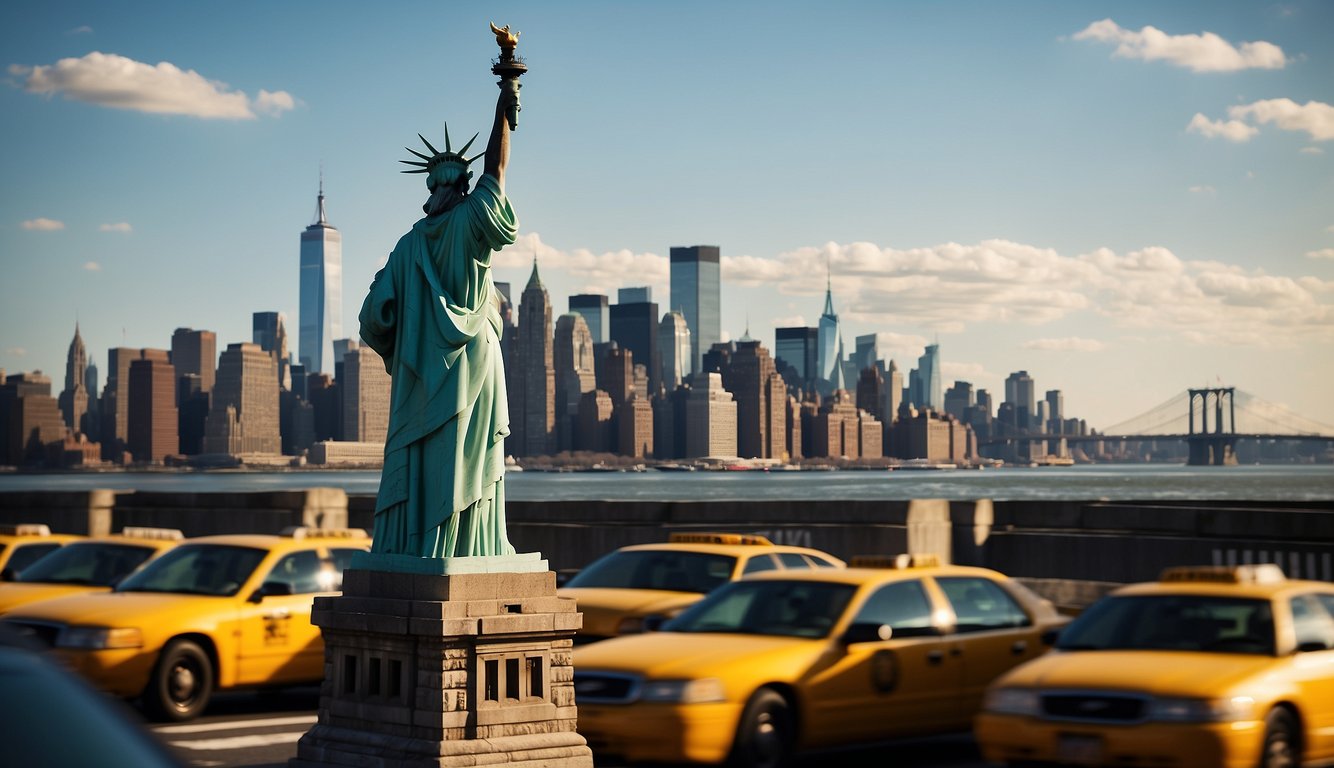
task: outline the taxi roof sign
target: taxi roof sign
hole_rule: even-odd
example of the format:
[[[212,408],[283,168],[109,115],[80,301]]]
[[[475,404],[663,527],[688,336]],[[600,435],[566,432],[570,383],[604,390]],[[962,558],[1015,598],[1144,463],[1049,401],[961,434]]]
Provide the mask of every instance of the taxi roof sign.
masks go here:
[[[182,531],[178,529],[163,528],[159,527],[127,526],[122,529],[119,535],[125,537],[143,539],[172,541],[184,539]]]
[[[693,543],[735,545],[772,546],[772,542],[767,538],[763,536],[752,534],[721,533],[705,532],[690,532],[688,533],[672,533],[669,537],[669,543]]]
[[[894,555],[862,555],[853,557],[849,565],[855,568],[907,569],[914,568],[934,568],[942,565],[940,556],[933,553],[905,554]]]
[[[357,528],[320,528],[309,526],[289,526],[281,531],[279,535],[299,540],[316,538],[353,539],[363,539],[370,537],[365,529]]]
[[[34,536],[41,537],[50,536],[51,532],[49,526],[45,524],[36,524],[29,523],[25,524],[6,524],[0,525],[0,535],[23,536]]]
[[[1168,568],[1161,573],[1160,581],[1167,583],[1184,583],[1269,584],[1282,583],[1287,579],[1278,564],[1259,564],[1232,566],[1185,566]]]

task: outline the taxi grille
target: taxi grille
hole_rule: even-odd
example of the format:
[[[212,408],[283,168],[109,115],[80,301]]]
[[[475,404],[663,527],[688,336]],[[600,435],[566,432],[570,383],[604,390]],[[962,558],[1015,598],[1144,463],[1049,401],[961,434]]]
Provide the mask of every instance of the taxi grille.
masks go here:
[[[640,679],[634,676],[599,672],[583,672],[576,669],[574,676],[574,689],[577,703],[628,703],[637,697],[640,685]]]
[[[1142,720],[1145,716],[1146,704],[1145,698],[1115,694],[1080,693],[1076,694],[1044,694],[1041,698],[1043,714],[1054,719],[1090,721],[1127,722]]]
[[[2,622],[4,629],[23,638],[37,643],[48,648],[54,647],[59,633],[61,629],[60,625],[41,622],[7,620]]]

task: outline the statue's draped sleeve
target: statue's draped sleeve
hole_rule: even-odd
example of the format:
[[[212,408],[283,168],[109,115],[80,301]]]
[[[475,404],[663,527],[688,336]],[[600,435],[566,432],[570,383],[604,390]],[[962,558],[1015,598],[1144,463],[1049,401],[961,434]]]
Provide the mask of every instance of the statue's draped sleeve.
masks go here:
[[[423,479],[409,476],[408,448],[424,439],[435,440],[433,454],[447,453],[450,466],[438,467],[441,482],[453,482],[452,508],[438,511],[446,516],[489,496],[503,475],[503,439],[510,431],[500,347],[501,323],[491,273],[492,252],[515,241],[518,221],[497,180],[484,174],[464,201],[444,213],[423,218],[401,238],[373,282],[360,313],[361,338],[381,355],[392,378],[391,411],[377,513],[408,501]]]

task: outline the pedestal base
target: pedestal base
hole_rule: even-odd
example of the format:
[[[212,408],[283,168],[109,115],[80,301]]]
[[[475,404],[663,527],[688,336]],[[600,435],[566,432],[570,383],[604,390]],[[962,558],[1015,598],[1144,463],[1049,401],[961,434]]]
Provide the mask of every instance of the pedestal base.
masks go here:
[[[408,573],[353,569],[345,572],[342,596],[316,599],[311,621],[321,627],[325,644],[325,672],[318,723],[300,740],[292,768],[315,766],[357,766],[365,768],[414,768],[489,765],[564,768],[592,768],[592,754],[577,731],[573,685],[572,638],[582,619],[573,601],[555,596],[555,573]]]

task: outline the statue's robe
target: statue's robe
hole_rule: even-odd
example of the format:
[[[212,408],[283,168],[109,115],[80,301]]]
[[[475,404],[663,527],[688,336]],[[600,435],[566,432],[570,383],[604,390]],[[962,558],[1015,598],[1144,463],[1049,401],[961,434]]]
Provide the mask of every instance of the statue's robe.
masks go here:
[[[373,282],[360,313],[360,337],[381,356],[392,379],[391,409],[384,463],[375,512],[373,552],[431,557],[506,555],[515,553],[505,531],[504,440],[510,430],[501,346],[499,305],[490,269],[492,252],[515,241],[518,221],[498,181],[483,174],[473,192],[451,210],[421,219],[401,238]]]

